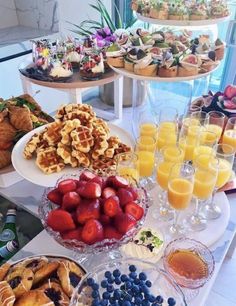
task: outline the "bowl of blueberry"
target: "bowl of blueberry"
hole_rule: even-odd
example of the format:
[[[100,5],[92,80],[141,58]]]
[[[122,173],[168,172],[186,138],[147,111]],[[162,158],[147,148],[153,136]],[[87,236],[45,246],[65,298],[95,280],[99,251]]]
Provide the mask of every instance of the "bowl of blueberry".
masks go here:
[[[93,271],[86,275],[75,290],[70,301],[70,306],[136,306],[140,305],[149,306],[185,306],[187,305],[184,294],[180,288],[171,277],[164,270],[160,269],[154,264],[139,259],[129,258],[112,261],[99,266]]]

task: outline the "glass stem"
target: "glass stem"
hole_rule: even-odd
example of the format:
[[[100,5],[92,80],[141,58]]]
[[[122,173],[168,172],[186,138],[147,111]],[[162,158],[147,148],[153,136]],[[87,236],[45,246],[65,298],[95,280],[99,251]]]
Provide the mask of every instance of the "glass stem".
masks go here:
[[[200,199],[196,198],[195,211],[195,216],[198,216],[199,212],[200,205],[199,200]]]
[[[215,195],[217,191],[217,188],[214,188],[214,191],[213,191],[211,200],[209,206],[212,208],[214,205],[214,201]]]
[[[174,220],[173,227],[176,229],[178,225],[179,218],[180,214],[180,211],[179,210],[175,210],[174,215]]]

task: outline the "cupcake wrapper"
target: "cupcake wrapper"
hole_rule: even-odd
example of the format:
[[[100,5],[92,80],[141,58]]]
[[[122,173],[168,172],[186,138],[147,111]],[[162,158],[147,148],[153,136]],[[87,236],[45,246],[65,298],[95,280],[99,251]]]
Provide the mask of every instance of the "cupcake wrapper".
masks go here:
[[[136,68],[134,64],[134,73],[139,75],[148,76],[156,76],[157,74],[157,64],[153,64],[141,69],[140,68]]]

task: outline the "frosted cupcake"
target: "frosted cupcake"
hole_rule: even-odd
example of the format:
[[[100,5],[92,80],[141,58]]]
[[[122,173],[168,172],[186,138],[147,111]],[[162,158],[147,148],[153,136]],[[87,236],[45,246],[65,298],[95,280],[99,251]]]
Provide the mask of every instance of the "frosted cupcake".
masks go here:
[[[138,58],[142,57],[141,59],[137,60],[137,61],[134,65],[134,73],[139,75],[148,76],[153,76],[153,77],[157,75],[157,70],[158,66],[157,63],[154,62],[151,54],[145,54],[145,52],[143,52],[143,54]]]
[[[178,4],[172,3],[169,7],[169,19],[172,20],[188,20],[189,18],[188,12],[186,6],[185,7],[184,3],[176,3]]]
[[[52,77],[57,78],[67,78],[71,76],[72,76],[73,73],[71,63],[64,61],[57,60],[53,62],[51,70],[49,75]]]
[[[176,77],[178,72],[177,60],[176,60],[170,52],[165,52],[163,55],[163,60],[161,65],[158,70],[158,76],[163,77]]]
[[[118,44],[114,43],[109,47],[107,48],[106,53],[107,59],[107,63],[112,66],[119,68],[123,68],[124,66],[124,55],[126,54],[125,50],[121,48]]]
[[[157,19],[164,20],[168,19],[168,4],[162,1],[153,1],[153,3],[151,5],[149,15],[152,18]]]
[[[202,3],[200,4],[193,4],[190,8],[190,14],[189,19],[192,20],[204,20],[208,19],[208,13],[206,4]]]
[[[211,18],[220,18],[225,17],[229,15],[229,12],[228,7],[226,1],[218,0],[211,0],[209,6],[210,4],[210,12]]]
[[[134,257],[140,259],[141,259],[155,263],[156,262],[160,259],[163,253],[164,249],[164,239],[163,235],[160,231],[145,227],[144,229],[143,227],[135,237],[133,241],[121,247],[121,251],[125,256],[130,257]]]

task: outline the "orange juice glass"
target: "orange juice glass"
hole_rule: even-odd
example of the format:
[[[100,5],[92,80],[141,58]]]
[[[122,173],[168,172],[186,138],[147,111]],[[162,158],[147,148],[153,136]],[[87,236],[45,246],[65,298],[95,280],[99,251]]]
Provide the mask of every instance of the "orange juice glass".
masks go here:
[[[119,175],[122,176],[126,177],[131,183],[134,181],[138,182],[139,180],[139,167],[138,156],[133,152],[128,152],[126,153],[122,153],[115,156],[116,166],[116,170]]]
[[[169,145],[170,146],[176,145],[177,139],[177,127],[175,122],[162,122],[159,127],[158,130],[157,144],[157,148],[160,150],[165,146]]]
[[[145,123],[141,123],[139,129],[139,135],[142,136],[150,136],[156,138],[157,136],[157,125],[155,123],[147,122],[143,122]]]
[[[224,132],[223,137],[223,144],[227,144],[233,147],[235,150],[236,152],[236,117],[232,117],[228,119]]]
[[[217,142],[218,142],[221,136],[224,125],[225,120],[225,116],[222,112],[216,111],[212,111],[208,113],[206,117],[205,124],[206,130],[210,132],[214,132],[215,133],[217,138]]]

